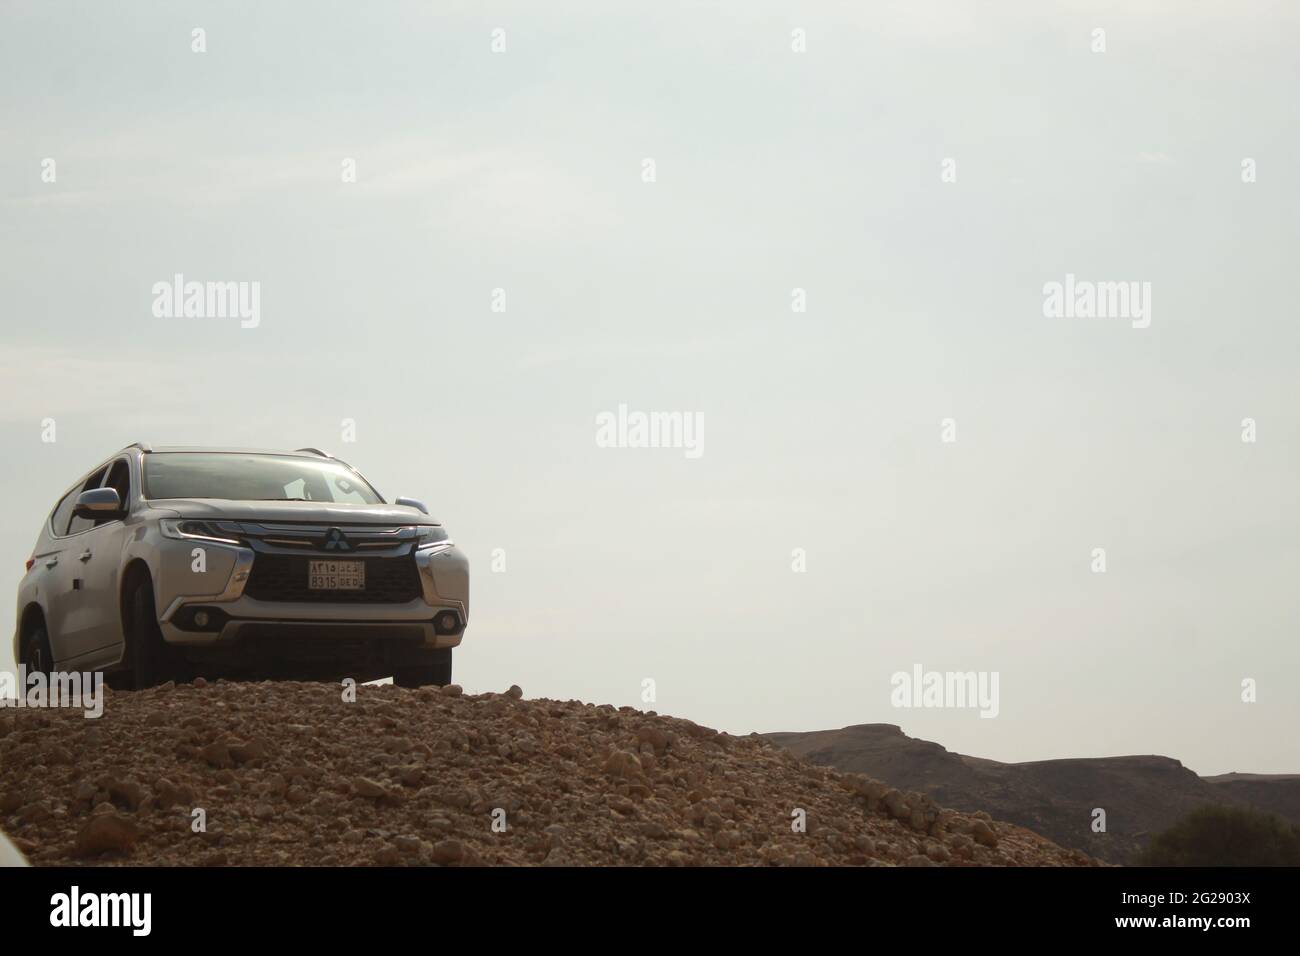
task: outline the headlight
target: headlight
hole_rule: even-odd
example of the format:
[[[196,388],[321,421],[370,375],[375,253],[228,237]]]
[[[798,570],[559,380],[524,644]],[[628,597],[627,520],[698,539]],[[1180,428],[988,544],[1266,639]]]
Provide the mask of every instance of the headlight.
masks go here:
[[[417,529],[417,549],[423,549],[439,545],[449,541],[449,536],[446,530],[440,526],[422,526]]]
[[[217,527],[213,522],[190,519],[161,519],[160,526],[163,536],[174,539],[184,539],[203,540],[240,546],[243,542]]]

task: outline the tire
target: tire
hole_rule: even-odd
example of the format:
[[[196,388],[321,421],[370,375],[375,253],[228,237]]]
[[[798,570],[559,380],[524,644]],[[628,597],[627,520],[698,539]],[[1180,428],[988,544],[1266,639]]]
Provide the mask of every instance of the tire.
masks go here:
[[[48,677],[55,666],[50,643],[43,623],[33,629],[24,639],[19,662],[24,665],[29,676],[34,673],[40,673]]]
[[[451,683],[452,673],[452,648],[436,650],[428,663],[405,666],[396,668],[394,674],[394,682],[398,687],[415,688],[426,686],[445,686]]]
[[[126,651],[128,667],[137,690],[160,684],[171,678],[169,654],[157,620],[151,584],[145,580],[137,585],[131,595],[130,632],[127,637]]]

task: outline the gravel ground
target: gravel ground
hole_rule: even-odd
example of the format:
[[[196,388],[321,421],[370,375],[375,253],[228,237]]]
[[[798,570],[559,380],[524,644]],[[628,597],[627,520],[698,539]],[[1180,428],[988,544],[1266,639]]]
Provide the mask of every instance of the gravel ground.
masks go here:
[[[414,689],[363,685],[349,702],[338,684],[198,682],[137,692],[108,692],[103,717],[88,720],[77,710],[0,710],[0,826],[35,865],[752,865],[1101,865],[1017,826],[938,808],[924,795],[901,793],[868,778],[814,766],[756,736],[734,737],[683,720],[627,708],[524,698],[516,686],[503,694],[464,695],[459,687]]]

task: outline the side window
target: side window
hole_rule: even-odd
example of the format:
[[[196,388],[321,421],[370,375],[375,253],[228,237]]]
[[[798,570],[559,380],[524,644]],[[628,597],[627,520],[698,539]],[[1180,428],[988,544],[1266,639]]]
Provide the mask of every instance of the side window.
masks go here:
[[[130,474],[129,465],[126,459],[119,459],[112,464],[104,484],[104,488],[112,488],[116,490],[124,507],[129,507],[130,497]],[[99,518],[95,522],[96,526],[116,519]]]
[[[77,496],[81,490],[79,486],[67,493],[54,510],[50,520],[51,529],[55,535],[62,536],[67,533],[69,519]]]
[[[89,476],[81,486],[75,489],[71,497],[74,503],[77,496],[82,492],[100,487],[107,470],[107,465]],[[90,519],[74,516],[71,520],[66,534],[75,534],[89,529],[94,526],[94,522]]]

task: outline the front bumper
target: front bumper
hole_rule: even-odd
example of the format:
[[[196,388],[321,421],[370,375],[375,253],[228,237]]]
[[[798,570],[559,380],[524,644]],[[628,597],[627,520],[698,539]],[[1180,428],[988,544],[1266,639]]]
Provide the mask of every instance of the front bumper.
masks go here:
[[[160,626],[165,642],[183,648],[210,648],[250,641],[268,641],[328,649],[329,643],[389,642],[427,650],[459,646],[469,619],[468,560],[458,548],[449,544],[405,554],[404,559],[416,563],[421,595],[403,603],[332,603],[326,599],[307,601],[258,600],[244,592],[259,554],[253,548],[209,542],[168,541],[155,583]],[[196,629],[191,618],[195,608],[215,608],[214,623],[206,629]],[[454,612],[460,627],[451,631],[434,623],[445,612]],[[196,546],[204,552],[201,563],[195,555]],[[337,555],[313,554],[308,557],[331,558]]]

